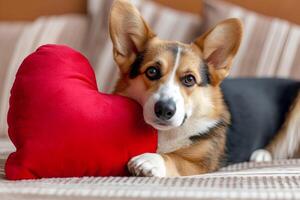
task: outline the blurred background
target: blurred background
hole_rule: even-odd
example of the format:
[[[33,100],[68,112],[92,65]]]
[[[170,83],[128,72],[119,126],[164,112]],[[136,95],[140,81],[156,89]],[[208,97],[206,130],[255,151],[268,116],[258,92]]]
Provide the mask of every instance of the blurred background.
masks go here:
[[[145,19],[159,36],[164,39],[192,42],[193,40],[218,22],[227,18],[237,17],[244,21],[245,34],[241,48],[232,68],[231,77],[275,77],[300,79],[300,16],[299,12],[300,0],[177,0],[131,0],[141,12]],[[5,137],[7,132],[6,117],[8,108],[9,92],[14,80],[16,72],[23,59],[41,45],[49,43],[66,44],[78,50],[87,56],[94,68],[100,91],[111,92],[118,77],[118,71],[112,59],[112,48],[108,33],[108,13],[113,0],[0,0],[0,135]]]
[[[33,20],[40,16],[45,15],[54,15],[70,13],[74,13],[87,14],[87,0],[42,0],[44,1],[36,0],[28,0],[24,1],[20,0],[0,0],[0,21]],[[284,0],[286,1],[278,0],[225,0],[227,1],[264,14],[272,16],[280,17],[299,24],[300,22],[300,17],[299,12],[300,2],[297,0]],[[202,9],[202,4],[201,0],[153,0],[156,2],[176,9],[185,11],[190,12],[201,15]]]

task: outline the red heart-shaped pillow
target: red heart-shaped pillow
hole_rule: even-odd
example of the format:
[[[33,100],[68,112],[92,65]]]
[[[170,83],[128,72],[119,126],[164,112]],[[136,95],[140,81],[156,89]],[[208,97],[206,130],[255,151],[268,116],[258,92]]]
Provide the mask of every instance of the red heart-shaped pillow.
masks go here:
[[[157,145],[157,135],[154,129],[145,124],[140,106],[135,102],[127,98],[119,96],[102,94],[98,92],[95,75],[87,59],[79,53],[65,46],[53,45],[44,45],[24,60],[18,71],[14,85],[11,91],[10,106],[8,115],[9,135],[17,150],[10,155],[6,163],[6,177],[12,180],[57,177],[108,176],[121,176],[128,175],[126,165],[129,159],[137,155],[147,152],[155,152]]]

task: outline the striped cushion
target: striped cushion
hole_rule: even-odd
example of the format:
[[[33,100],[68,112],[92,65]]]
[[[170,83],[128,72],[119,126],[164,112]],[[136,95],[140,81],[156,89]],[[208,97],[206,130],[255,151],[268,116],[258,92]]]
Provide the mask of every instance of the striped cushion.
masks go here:
[[[276,18],[264,16],[225,2],[218,0],[204,0],[204,23],[201,29],[203,32],[214,25],[218,22],[227,18],[236,17],[241,18],[244,23],[244,38],[239,52],[233,66],[231,74],[234,77],[276,77],[300,79],[300,27],[287,21]]]
[[[222,169],[218,172],[191,177],[169,178],[113,177],[103,177],[105,178],[96,177],[31,180],[25,181],[8,181],[4,179],[4,162],[9,152],[13,151],[12,145],[6,141],[0,141],[0,199],[9,199],[13,200],[22,199],[54,199],[58,200],[77,199],[157,199],[222,199],[226,200],[235,199],[300,199],[300,160],[279,160],[271,162],[259,163],[243,163],[230,166]]]
[[[88,18],[83,15],[67,15],[63,16],[42,17],[35,21],[23,23],[19,22],[7,23],[9,22],[0,22],[0,45],[1,43],[0,52],[0,137],[7,135],[7,128],[6,117],[8,109],[8,104],[10,92],[16,72],[23,59],[32,52],[39,46],[43,44],[50,43],[65,44],[77,49],[81,50],[86,37],[86,33],[88,30]]]
[[[94,66],[100,90],[107,92],[111,92],[113,89],[118,76],[118,70],[112,58],[112,45],[108,33],[108,19],[109,9],[113,1],[109,1],[89,0],[89,9],[92,19],[91,25],[92,29],[89,36],[89,43],[87,47],[87,54],[90,59],[92,65]],[[195,39],[200,28],[200,22],[201,24],[200,16],[182,12],[176,11],[149,1],[137,0],[131,0],[138,8],[141,11],[142,15],[161,39],[177,40],[185,42],[189,42]]]

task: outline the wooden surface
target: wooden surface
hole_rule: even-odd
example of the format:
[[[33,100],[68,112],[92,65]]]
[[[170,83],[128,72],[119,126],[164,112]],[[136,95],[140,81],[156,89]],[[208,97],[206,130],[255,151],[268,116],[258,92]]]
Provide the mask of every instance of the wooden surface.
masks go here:
[[[44,15],[58,14],[71,13],[86,13],[86,4],[87,0],[0,0],[0,20],[32,20],[39,16]],[[296,23],[300,24],[300,0],[225,0],[231,2],[262,13],[267,15],[279,17],[292,21]],[[162,4],[181,10],[196,13],[201,13],[201,0],[153,0]]]
[[[38,17],[44,15],[60,14],[71,13],[86,13],[86,0],[0,0],[0,20],[10,21],[13,20],[32,20]]]
[[[202,9],[202,4],[201,0],[153,0],[164,5],[166,5],[170,7],[184,11],[186,11],[200,14]]]
[[[286,19],[293,22],[300,24],[300,0],[227,0],[227,1],[241,5],[249,9],[256,10],[256,11],[267,15],[274,16]]]
[[[300,0],[225,0],[227,1],[258,12],[262,13],[266,15],[279,17],[300,24]],[[200,13],[202,8],[200,0],[153,0],[158,2],[180,10],[189,11],[196,13]]]

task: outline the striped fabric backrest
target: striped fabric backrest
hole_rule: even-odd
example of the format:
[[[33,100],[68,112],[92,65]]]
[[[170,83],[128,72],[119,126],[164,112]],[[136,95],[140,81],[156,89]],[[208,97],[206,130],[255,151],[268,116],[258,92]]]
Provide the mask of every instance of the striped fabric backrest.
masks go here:
[[[204,23],[201,29],[204,32],[217,23],[227,18],[237,17],[243,20],[244,24],[244,38],[239,52],[235,60],[231,73],[231,77],[274,77],[300,79],[300,27],[296,25],[280,19],[264,16],[247,10],[229,3],[218,0],[204,0],[204,12],[203,21]]]
[[[113,89],[118,76],[118,70],[113,60],[112,53],[112,45],[109,37],[108,28],[108,19],[110,7],[113,1],[107,0],[103,1],[95,0],[89,0],[89,12],[92,18],[91,27],[88,44],[86,48],[88,57],[89,57],[91,62],[94,67],[100,90],[106,92],[111,92]],[[177,40],[185,42],[190,42],[196,38],[200,30],[201,20],[200,16],[171,9],[150,1],[138,0],[131,0],[137,6],[145,20],[159,37],[163,39],[173,40]]]
[[[19,66],[25,57],[34,51],[40,45],[49,43],[58,44],[66,44],[76,49],[81,50],[84,42],[86,38],[86,34],[88,30],[88,17],[84,15],[71,15],[59,16],[42,17],[33,22],[19,23],[21,22],[0,22],[0,97],[0,136],[7,136],[7,125],[6,121],[9,104],[10,90],[13,84],[15,76]]]

